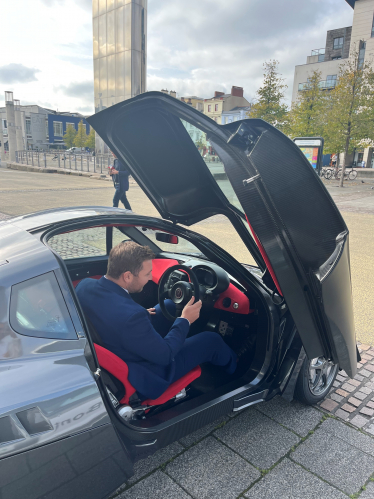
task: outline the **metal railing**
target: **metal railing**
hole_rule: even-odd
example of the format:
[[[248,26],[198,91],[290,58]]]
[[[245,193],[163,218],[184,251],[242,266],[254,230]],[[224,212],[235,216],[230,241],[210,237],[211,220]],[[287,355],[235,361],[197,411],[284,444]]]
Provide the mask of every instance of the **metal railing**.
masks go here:
[[[62,152],[30,151],[22,150],[24,151],[16,151],[16,163],[45,168],[59,168],[71,170],[105,174],[108,172],[108,168],[113,162],[113,155],[102,155],[94,156],[90,154],[68,154],[62,150]]]

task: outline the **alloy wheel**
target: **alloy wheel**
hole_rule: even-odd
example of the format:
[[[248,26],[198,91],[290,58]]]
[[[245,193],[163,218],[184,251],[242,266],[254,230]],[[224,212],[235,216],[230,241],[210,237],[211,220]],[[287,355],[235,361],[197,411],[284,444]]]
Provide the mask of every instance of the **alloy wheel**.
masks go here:
[[[328,360],[323,357],[318,357],[310,360],[309,367],[309,388],[312,394],[316,396],[320,396],[326,392],[330,387],[335,377],[336,372],[339,366]]]

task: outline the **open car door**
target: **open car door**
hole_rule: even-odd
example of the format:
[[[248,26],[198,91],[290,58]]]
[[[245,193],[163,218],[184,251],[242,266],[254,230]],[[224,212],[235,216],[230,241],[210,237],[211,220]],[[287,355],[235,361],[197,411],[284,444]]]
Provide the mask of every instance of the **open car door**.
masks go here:
[[[248,119],[221,126],[188,105],[160,92],[149,92],[113,106],[91,117],[88,121],[108,145],[125,164],[163,217],[181,223],[189,225],[218,213],[226,214],[235,208],[219,186],[203,157],[205,151],[214,149],[245,214],[258,248],[278,291],[289,307],[309,358],[323,356],[330,358],[351,376],[355,376],[357,365],[351,286],[348,228],[331,197],[307,160],[295,144],[275,128],[261,120]],[[192,134],[197,130],[203,134],[198,140],[204,147],[199,150]]]

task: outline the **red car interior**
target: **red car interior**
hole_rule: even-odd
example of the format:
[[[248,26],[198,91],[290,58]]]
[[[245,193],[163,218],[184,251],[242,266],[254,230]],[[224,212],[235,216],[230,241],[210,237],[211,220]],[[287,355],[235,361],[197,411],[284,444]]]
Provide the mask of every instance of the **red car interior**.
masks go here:
[[[128,374],[129,370],[127,364],[117,356],[108,350],[94,343],[99,365],[114,376],[124,385],[125,391],[125,395],[120,401],[121,404],[129,404],[129,400],[136,390],[131,384],[128,379]],[[153,406],[163,404],[171,399],[176,395],[184,388],[201,375],[201,370],[200,366],[197,366],[181,378],[170,385],[167,389],[161,396],[154,400],[148,399],[142,402],[142,405],[147,406]]]

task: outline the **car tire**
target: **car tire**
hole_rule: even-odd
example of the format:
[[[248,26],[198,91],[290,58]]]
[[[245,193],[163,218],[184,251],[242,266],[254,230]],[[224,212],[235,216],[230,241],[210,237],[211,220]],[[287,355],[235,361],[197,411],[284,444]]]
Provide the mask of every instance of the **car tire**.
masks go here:
[[[297,380],[294,394],[294,398],[307,405],[314,405],[324,399],[329,392],[339,370],[339,366],[327,360],[323,357],[309,359],[306,357],[303,363]]]

